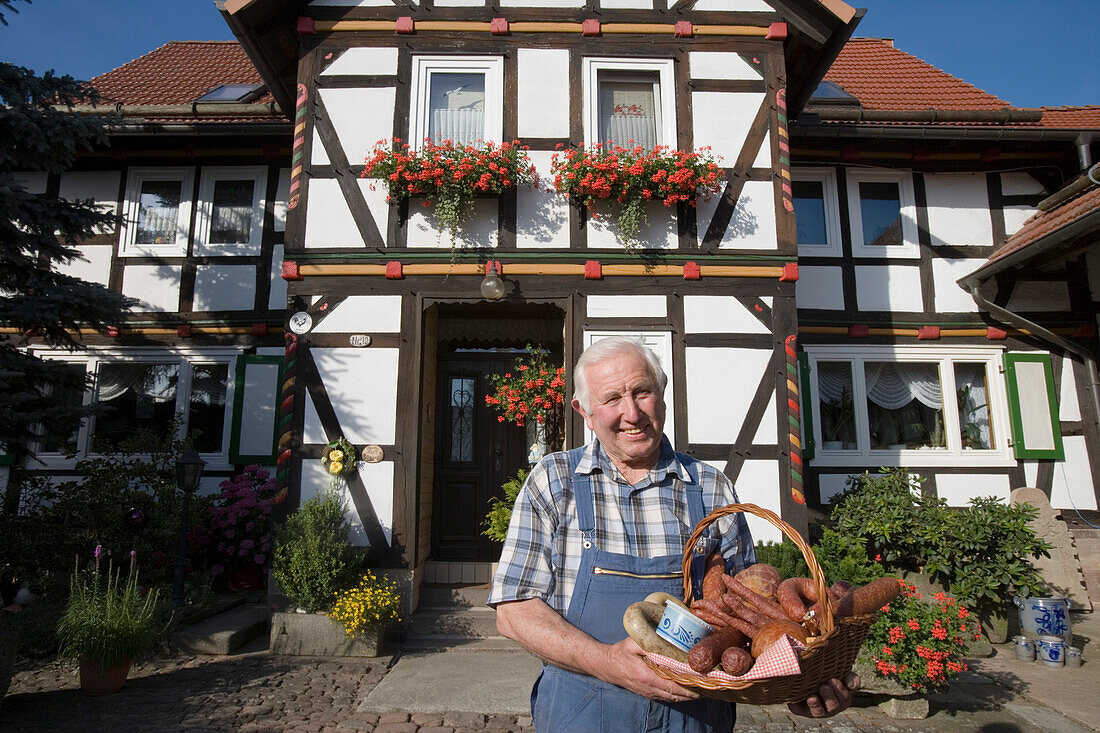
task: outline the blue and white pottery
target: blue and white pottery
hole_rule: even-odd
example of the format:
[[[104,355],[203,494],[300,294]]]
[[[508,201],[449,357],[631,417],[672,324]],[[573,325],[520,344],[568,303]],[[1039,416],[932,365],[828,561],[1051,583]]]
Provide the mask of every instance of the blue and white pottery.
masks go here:
[[[1072,635],[1069,611],[1069,602],[1067,598],[1039,597],[1022,598],[1016,595],[1013,599],[1018,609],[1021,633],[1034,638],[1046,635],[1061,637],[1067,646],[1072,645]]]
[[[1079,648],[1074,646],[1070,646],[1065,648],[1065,661],[1067,667],[1077,667],[1081,666],[1082,658],[1082,650]]]
[[[1060,667],[1064,665],[1065,661],[1065,645],[1061,637],[1046,635],[1039,637],[1037,654],[1039,659],[1046,665],[1052,667]]]
[[[1022,661],[1030,662],[1035,660],[1036,654],[1034,641],[1022,635],[1013,637],[1013,642],[1017,658]]]
[[[658,635],[684,652],[689,652],[694,645],[714,631],[713,627],[699,619],[684,608],[671,600],[666,600],[666,607],[656,630]]]

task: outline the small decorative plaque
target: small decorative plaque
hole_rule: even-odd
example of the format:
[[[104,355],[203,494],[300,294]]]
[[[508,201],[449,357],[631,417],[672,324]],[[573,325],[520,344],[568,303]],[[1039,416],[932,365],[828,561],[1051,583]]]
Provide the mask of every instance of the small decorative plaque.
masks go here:
[[[368,463],[379,463],[384,458],[383,449],[378,445],[367,445],[362,449],[361,454],[363,460]]]

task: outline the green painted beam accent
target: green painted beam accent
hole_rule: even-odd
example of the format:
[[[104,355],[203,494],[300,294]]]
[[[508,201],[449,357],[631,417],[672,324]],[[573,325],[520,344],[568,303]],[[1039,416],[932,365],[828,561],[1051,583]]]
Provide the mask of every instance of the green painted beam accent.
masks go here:
[[[623,261],[641,264],[641,259],[637,254],[594,252],[583,253],[554,251],[515,251],[484,253],[455,251],[454,261],[465,261],[482,262],[490,255],[507,263],[529,260],[540,261],[563,261],[581,264],[588,260],[597,260],[602,262]],[[370,260],[385,261],[398,260],[402,261],[429,260],[448,265],[451,260],[451,252],[367,252],[313,253],[294,251],[285,253],[284,258],[301,263],[317,260],[334,260],[357,261]],[[796,262],[798,258],[773,255],[747,255],[725,254],[716,255],[699,252],[671,254],[659,254],[656,264],[680,264],[691,261],[701,264],[732,264],[750,262],[779,263]]]

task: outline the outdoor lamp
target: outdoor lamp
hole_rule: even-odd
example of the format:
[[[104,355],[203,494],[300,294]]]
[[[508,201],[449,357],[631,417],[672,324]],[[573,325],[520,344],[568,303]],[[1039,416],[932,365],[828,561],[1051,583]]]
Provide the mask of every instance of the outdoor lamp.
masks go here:
[[[190,500],[197,488],[206,463],[192,447],[186,451],[176,460],[176,483],[182,494],[181,519],[181,528],[178,553],[175,565],[172,598],[173,604],[178,607],[184,604],[184,585],[186,573],[187,532],[189,523],[188,519]]]
[[[504,282],[498,275],[496,262],[491,260],[486,265],[486,274],[480,285],[480,290],[481,294],[486,300],[495,301],[500,299],[504,296],[506,288]]]

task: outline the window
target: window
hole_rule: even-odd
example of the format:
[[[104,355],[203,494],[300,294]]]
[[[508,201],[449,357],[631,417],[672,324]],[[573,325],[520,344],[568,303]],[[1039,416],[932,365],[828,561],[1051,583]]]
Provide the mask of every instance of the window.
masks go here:
[[[194,100],[197,102],[232,103],[245,103],[254,101],[263,94],[266,88],[263,84],[221,84]]]
[[[120,254],[124,256],[147,255],[186,256],[189,237],[193,175],[193,168],[150,169],[135,168],[130,170],[127,183],[125,209]]]
[[[847,179],[847,190],[853,249],[854,256],[915,258],[919,257],[914,196],[911,178],[907,173],[890,171],[850,170]]]
[[[242,168],[209,167],[203,169],[200,183],[195,255],[233,254],[238,255],[256,255],[260,253],[265,202],[266,168],[259,166]]]
[[[85,386],[83,382],[86,372],[83,364],[68,364],[62,367],[66,374],[66,379],[63,383],[56,386],[51,396],[56,404],[60,406],[80,407],[84,402]],[[50,435],[40,432],[41,437],[35,452],[68,454],[76,452],[79,438],[79,428],[68,436]]]
[[[232,398],[230,369],[236,356],[236,350],[217,348],[182,354],[164,350],[144,349],[97,353],[86,357],[55,356],[47,352],[39,355],[68,362],[74,371],[91,373],[94,377],[93,396],[104,409],[86,422],[77,434],[66,439],[43,436],[38,451],[47,463],[60,461],[58,454],[75,452],[79,457],[110,450],[139,429],[163,430],[174,418],[180,418],[182,435],[190,437],[196,449],[203,454],[226,454],[232,416],[228,407]],[[75,392],[63,397],[77,405],[83,396]]]
[[[838,256],[842,255],[836,178],[833,170],[829,168],[793,168],[792,173],[792,188],[799,256]]]
[[[418,56],[413,61],[412,112],[410,116],[410,145],[418,149],[426,138],[436,144],[449,140],[462,144],[472,144],[481,141],[501,143],[503,133],[503,63],[500,57]]]
[[[585,58],[584,63],[584,115],[586,144],[640,145],[647,150],[659,145],[675,148],[677,143],[674,99],[673,94],[673,61],[667,60]]]
[[[933,350],[919,347],[870,347],[857,351],[836,347],[807,347],[810,367],[810,397],[814,410],[813,426],[816,460],[821,465],[859,464],[892,465],[985,465],[1008,458],[1006,397],[998,377],[1001,355],[998,350],[963,348]]]

